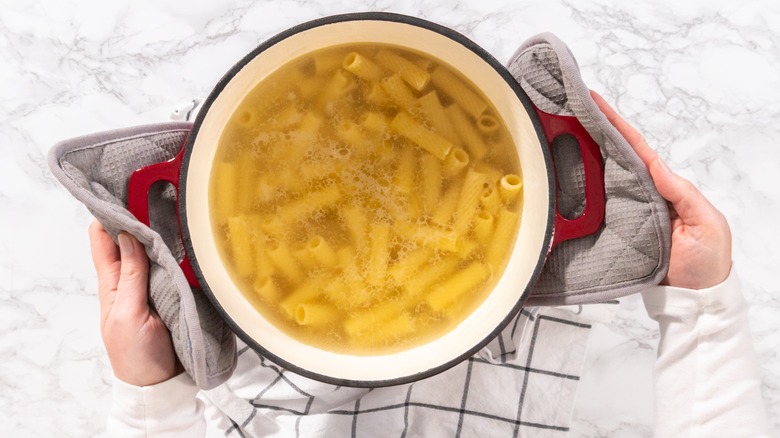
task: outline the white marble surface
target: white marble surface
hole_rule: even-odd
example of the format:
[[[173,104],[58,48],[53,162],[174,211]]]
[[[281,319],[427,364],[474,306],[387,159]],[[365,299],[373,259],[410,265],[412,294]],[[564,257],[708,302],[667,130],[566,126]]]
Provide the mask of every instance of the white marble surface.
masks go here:
[[[777,274],[780,263],[780,235],[775,224],[780,216],[780,193],[775,179],[780,171],[780,6],[773,0],[629,2],[617,0],[579,1],[449,0],[352,2],[266,1],[215,2],[206,0],[27,1],[3,0],[0,10],[0,142],[0,282],[0,436],[100,436],[110,400],[109,369],[98,331],[98,307],[86,233],[90,214],[57,185],[46,169],[46,153],[55,142],[72,136],[125,126],[166,120],[176,103],[206,94],[226,69],[261,41],[294,24],[330,14],[362,10],[392,11],[420,16],[455,28],[505,62],[524,39],[542,31],[552,31],[568,43],[580,64],[586,83],[600,92],[635,124],[676,170],[693,180],[728,217],[735,237],[734,258],[748,300],[763,379],[763,393],[775,433],[780,432],[780,358],[775,350],[780,343]],[[651,371],[657,334],[638,297],[625,299],[613,324],[596,326],[571,436],[650,437],[652,416]]]

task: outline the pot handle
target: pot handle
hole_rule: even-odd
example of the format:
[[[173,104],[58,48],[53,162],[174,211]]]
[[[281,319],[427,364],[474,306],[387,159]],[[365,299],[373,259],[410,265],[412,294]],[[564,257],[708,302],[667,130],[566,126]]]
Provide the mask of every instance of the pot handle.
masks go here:
[[[128,209],[138,220],[150,227],[148,193],[153,184],[160,181],[165,181],[170,183],[175,187],[177,198],[179,197],[179,180],[184,148],[182,148],[176,156],[165,162],[156,163],[136,170],[131,174],[128,184]],[[184,256],[179,265],[191,287],[200,287],[185,250]],[[177,207],[177,220],[182,228]]]
[[[605,195],[603,161],[599,146],[582,125],[576,117],[549,114],[540,110],[534,106],[535,111],[542,126],[552,157],[552,146],[555,139],[561,135],[572,135],[578,142],[583,162],[585,181],[585,209],[581,215],[574,219],[568,219],[560,214],[557,204],[557,190],[558,186],[557,173],[555,169],[556,199],[556,207],[553,238],[551,246],[551,250],[564,241],[582,237],[595,233],[601,226],[604,220],[605,210]]]

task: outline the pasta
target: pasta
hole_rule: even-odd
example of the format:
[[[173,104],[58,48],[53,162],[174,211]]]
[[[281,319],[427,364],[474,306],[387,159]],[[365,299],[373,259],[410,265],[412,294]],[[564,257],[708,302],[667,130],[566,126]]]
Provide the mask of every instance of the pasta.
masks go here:
[[[264,301],[269,302],[273,302],[277,300],[280,294],[280,292],[274,281],[272,277],[266,276],[259,276],[254,284],[254,290]]]
[[[485,135],[491,135],[495,134],[500,126],[498,120],[494,116],[487,114],[482,114],[477,118],[476,125],[479,130]]]
[[[449,177],[454,175],[465,169],[469,162],[469,157],[465,150],[461,148],[453,148],[445,158],[444,162],[443,171],[444,176]]]
[[[236,267],[237,272],[241,275],[250,275],[254,267],[252,249],[248,225],[245,217],[241,216],[237,217],[230,217],[228,220],[228,233],[233,255],[237,262]]]
[[[383,75],[382,69],[367,58],[355,52],[351,52],[344,58],[343,65],[342,63],[344,69],[368,81],[375,81],[380,79]]]
[[[389,257],[389,247],[390,229],[389,225],[376,223],[371,225],[371,233],[370,231],[371,242],[368,270],[368,283],[372,285],[380,285],[385,279]]]
[[[423,207],[426,213],[431,214],[435,209],[441,193],[442,177],[441,161],[430,154],[421,154],[419,161],[419,172],[421,179],[421,194]]]
[[[348,354],[386,354],[422,344],[447,332],[481,304],[501,277],[519,226],[523,187],[516,150],[499,114],[469,81],[437,59],[393,46],[355,44],[329,48],[297,59],[277,69],[252,89],[231,115],[216,148],[208,195],[214,241],[229,275],[247,299],[273,325],[295,339],[315,347]]]
[[[416,98],[412,91],[407,87],[399,75],[394,75],[386,78],[381,81],[381,87],[387,95],[400,109],[408,111],[413,107],[416,101]]]
[[[315,236],[309,240],[306,246],[306,249],[311,256],[313,260],[322,265],[330,267],[334,267],[337,262],[336,254],[324,238],[320,236]]]
[[[466,176],[458,199],[457,210],[457,214],[453,228],[458,233],[462,235],[466,232],[477,210],[485,186],[486,180],[486,176],[470,169]]]
[[[446,113],[440,101],[436,90],[432,90],[417,100],[416,108],[418,112],[422,114],[434,130],[455,145],[460,146],[461,142],[460,137],[455,131],[452,123]]]
[[[497,217],[495,227],[491,241],[496,242],[501,242],[508,241],[516,226],[519,214],[506,209],[502,209]],[[502,259],[507,251],[507,248],[501,245],[491,245],[488,249],[485,256],[486,261],[491,265],[494,265]]]
[[[453,147],[451,143],[438,134],[430,130],[423,125],[416,121],[407,112],[399,112],[391,122],[390,127],[412,141],[423,149],[429,152],[441,160],[444,160],[447,155]]]
[[[339,314],[337,310],[331,306],[322,304],[308,303],[301,303],[297,304],[293,313],[295,322],[300,325],[321,325],[333,323],[339,319]]]
[[[509,203],[516,199],[520,192],[522,188],[522,182],[521,178],[517,175],[513,174],[508,174],[501,178],[499,188],[500,193],[501,197],[505,203]]]
[[[431,81],[438,87],[446,93],[459,105],[473,117],[477,118],[487,110],[488,106],[487,102],[478,95],[457,78],[453,72],[441,67],[437,67],[431,74]]]
[[[445,108],[445,112],[450,119],[455,130],[466,146],[472,156],[476,159],[482,159],[487,153],[487,146],[481,136],[476,130],[466,114],[459,105],[453,104]]]
[[[454,274],[444,282],[439,288],[427,295],[425,300],[428,305],[435,310],[441,310],[467,292],[472,288],[486,279],[489,275],[489,269],[479,262],[474,262],[462,270]]]
[[[281,243],[275,243],[268,248],[267,252],[268,258],[278,272],[289,282],[295,284],[299,283],[304,277],[304,273],[295,257],[287,246]]]
[[[419,67],[405,58],[389,50],[380,50],[376,56],[378,62],[388,69],[398,74],[402,79],[416,90],[419,91],[423,90],[428,83],[430,76],[427,71]]]

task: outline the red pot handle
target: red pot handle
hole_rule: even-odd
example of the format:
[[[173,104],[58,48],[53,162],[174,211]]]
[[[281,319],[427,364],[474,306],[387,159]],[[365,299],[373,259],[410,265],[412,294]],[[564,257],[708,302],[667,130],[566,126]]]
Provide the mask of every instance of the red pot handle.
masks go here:
[[[136,170],[131,174],[128,185],[128,209],[138,220],[148,226],[150,225],[149,214],[148,193],[153,184],[160,181],[165,181],[170,183],[174,186],[178,199],[179,195],[179,180],[184,148],[182,148],[176,156],[165,162],[156,163]],[[189,258],[186,253],[179,265],[183,272],[189,284],[194,287],[200,287],[194,272],[191,266]],[[181,223],[177,207],[177,218],[181,230]]]
[[[564,241],[582,237],[595,233],[602,225],[605,213],[605,197],[603,159],[598,145],[578,120],[574,117],[549,114],[540,110],[534,106],[535,111],[542,126],[552,156],[552,146],[555,139],[561,135],[572,135],[577,141],[579,145],[583,162],[585,181],[585,210],[580,216],[574,219],[567,219],[560,214],[557,203],[557,190],[558,186],[557,171],[555,169],[556,197],[556,208],[553,239],[551,246],[551,250]]]

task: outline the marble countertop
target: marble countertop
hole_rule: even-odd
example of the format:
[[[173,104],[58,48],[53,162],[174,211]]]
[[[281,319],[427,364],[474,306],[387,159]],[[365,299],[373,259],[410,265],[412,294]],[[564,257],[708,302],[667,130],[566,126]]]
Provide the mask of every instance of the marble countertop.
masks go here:
[[[0,146],[6,159],[0,160],[0,408],[0,436],[100,436],[110,402],[110,370],[99,335],[96,284],[87,242],[88,212],[59,186],[47,170],[46,153],[56,141],[91,132],[167,120],[177,103],[205,95],[228,68],[261,41],[297,23],[327,15],[364,10],[390,11],[419,16],[456,29],[505,62],[525,38],[549,30],[566,42],[578,60],[586,83],[605,97],[646,136],[673,168],[692,180],[728,217],[734,236],[734,262],[743,282],[760,361],[764,397],[775,433],[780,431],[780,356],[774,351],[780,343],[780,302],[776,277],[780,263],[780,234],[772,224],[780,215],[780,193],[774,179],[780,171],[780,7],[774,0],[625,2],[617,0],[451,1],[444,0],[310,1],[130,1],[3,1],[0,18]],[[650,436],[652,428],[652,369],[658,328],[646,315],[639,296],[623,299],[614,322],[595,326],[570,436]]]

